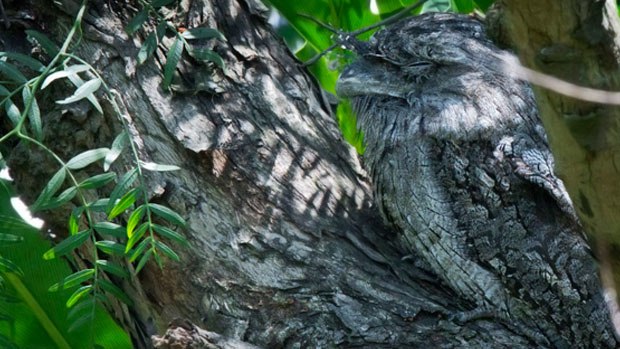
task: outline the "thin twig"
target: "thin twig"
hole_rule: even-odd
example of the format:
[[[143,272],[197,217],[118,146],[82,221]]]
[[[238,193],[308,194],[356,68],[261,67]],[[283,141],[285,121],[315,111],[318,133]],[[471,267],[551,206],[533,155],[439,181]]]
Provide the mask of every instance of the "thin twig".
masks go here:
[[[394,23],[407,16],[410,12],[423,5],[423,4],[429,0],[421,0],[413,4],[406,7],[397,13],[383,20],[366,27],[358,29],[349,33],[334,29],[333,27],[305,14],[299,14],[299,15],[312,21],[322,27],[337,35],[337,42],[331,45],[327,48],[304,63],[303,66],[308,66],[315,63],[328,52],[341,45],[345,42],[362,34],[379,27],[389,25]]]
[[[502,58],[504,62],[506,72],[520,79],[541,87],[545,88],[562,95],[589,102],[612,105],[620,105],[620,92],[607,91],[580,86],[560,79],[556,77],[533,70],[523,66],[516,57],[506,55]]]

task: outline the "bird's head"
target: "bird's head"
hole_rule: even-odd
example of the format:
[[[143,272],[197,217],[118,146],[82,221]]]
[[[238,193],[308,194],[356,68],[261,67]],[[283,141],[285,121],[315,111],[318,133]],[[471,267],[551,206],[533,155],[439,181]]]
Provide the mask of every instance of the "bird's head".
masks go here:
[[[480,72],[486,69],[496,70],[497,61],[496,56],[500,52],[486,37],[482,23],[471,17],[447,13],[427,13],[395,24],[376,33],[370,40],[366,52],[359,52],[358,60],[346,68],[338,79],[337,92],[339,96],[348,98],[364,95],[383,95],[404,98],[426,87],[426,82],[430,80],[434,88],[440,87],[451,77],[463,77],[468,71]],[[434,81],[435,78],[440,78],[445,81]]]

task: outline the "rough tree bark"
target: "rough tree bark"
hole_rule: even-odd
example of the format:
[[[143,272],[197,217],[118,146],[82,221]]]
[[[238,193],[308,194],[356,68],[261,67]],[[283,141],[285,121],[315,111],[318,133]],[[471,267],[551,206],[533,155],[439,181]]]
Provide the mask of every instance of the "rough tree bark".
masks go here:
[[[135,3],[99,1],[93,3],[84,24],[84,37],[75,52],[99,69],[108,83],[121,93],[144,160],[180,165],[184,170],[174,174],[151,174],[148,183],[158,194],[158,198],[186,217],[190,225],[184,232],[192,246],[181,251],[182,263],[167,263],[163,271],[150,264],[133,283],[121,285],[136,300],[137,306],[124,316],[117,314],[141,348],[151,346],[149,336],[163,333],[171,320],[180,317],[222,336],[270,348],[343,347],[529,347],[531,341],[508,324],[481,317],[461,324],[453,315],[475,308],[472,302],[458,297],[416,257],[400,247],[391,228],[384,225],[374,205],[368,180],[351,148],[344,143],[315,83],[268,26],[264,6],[253,0],[182,0],[176,10],[176,24],[190,28],[202,26],[218,28],[228,39],[213,48],[223,56],[228,67],[214,76],[205,73],[205,68],[185,60],[179,72],[183,84],[194,86],[207,76],[217,85],[211,92],[171,93],[161,90],[163,51],[157,51],[157,58],[137,67],[134,60],[142,40],[128,37],[122,28],[135,13]],[[112,112],[101,115],[83,106],[51,110],[44,116],[47,143],[66,158],[86,149],[108,145],[120,128]],[[20,191],[32,199],[41,186],[41,178],[49,178],[53,163],[28,144],[18,144],[10,155],[10,167]],[[27,9],[35,16],[30,24],[60,40],[75,13],[76,4],[68,0],[55,3],[11,3],[11,10]],[[60,216],[49,217],[50,227],[62,236],[65,224]],[[23,28],[16,24],[11,29],[23,39]],[[68,92],[56,91],[56,98]]]
[[[592,103],[560,95],[550,90],[534,87],[536,98],[555,158],[558,175],[565,183],[586,231],[597,241],[597,253],[606,266],[608,284],[612,284],[610,272],[613,267],[616,289],[620,286],[620,261],[617,256],[620,244],[620,192],[618,163],[620,154],[619,122],[620,108]],[[606,90],[618,90],[620,86],[620,42],[618,34],[620,30],[615,0],[579,1],[519,1],[503,0],[502,5],[505,9],[505,21],[508,34],[523,64],[534,69],[560,78],[578,85]]]

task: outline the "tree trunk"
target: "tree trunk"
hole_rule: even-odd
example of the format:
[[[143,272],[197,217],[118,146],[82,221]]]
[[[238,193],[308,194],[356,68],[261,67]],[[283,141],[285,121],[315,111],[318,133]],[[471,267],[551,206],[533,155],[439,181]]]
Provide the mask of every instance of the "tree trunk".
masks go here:
[[[180,263],[167,262],[163,271],[150,263],[134,282],[121,285],[138,303],[123,320],[140,346],[150,346],[149,336],[163,333],[171,320],[178,317],[223,336],[270,348],[345,347],[529,347],[531,339],[508,324],[481,317],[461,324],[455,315],[473,307],[469,301],[459,298],[429,270],[428,266],[399,246],[392,228],[384,225],[373,203],[371,187],[352,148],[343,141],[328,106],[315,83],[268,26],[265,6],[253,0],[182,0],[175,9],[174,23],[187,28],[215,27],[227,37],[224,43],[207,42],[224,58],[227,67],[212,74],[208,68],[185,58],[179,69],[175,94],[161,89],[163,64],[166,50],[157,49],[156,58],[138,66],[135,59],[143,38],[130,38],[122,29],[135,14],[134,7],[122,2],[99,1],[91,7],[83,23],[84,36],[75,53],[96,67],[108,84],[121,93],[135,140],[145,161],[177,165],[183,168],[180,172],[150,173],[147,184],[158,195],[154,198],[181,213],[190,222],[183,234],[190,240],[189,248],[176,247],[183,259]],[[51,110],[44,116],[46,142],[66,159],[86,149],[108,146],[121,128],[112,113],[99,114],[80,105]],[[11,153],[11,166],[19,191],[32,199],[42,187],[40,178],[49,178],[54,168],[33,145],[19,144]],[[48,2],[35,5],[12,3],[13,8],[22,6],[35,14],[34,26],[61,41],[78,7],[68,0],[55,8]],[[66,224],[61,211],[49,224],[63,237]],[[70,90],[52,92],[52,99],[66,98]],[[199,86],[209,86],[207,91],[194,91]],[[115,165],[120,169],[131,166],[126,163]]]
[[[613,263],[616,276],[616,290],[620,285],[618,247],[620,243],[620,196],[619,173],[617,164],[620,151],[620,138],[616,136],[620,130],[620,108],[593,103],[561,95],[551,90],[535,87],[534,90],[543,122],[546,129],[555,158],[558,175],[564,182],[586,231],[596,240],[597,252],[605,267],[610,286],[612,282],[610,272]],[[618,90],[620,86],[620,42],[618,38],[620,27],[615,2],[610,0],[586,1],[514,1],[504,0],[507,29],[523,64],[534,69],[560,78],[578,85],[606,90]]]

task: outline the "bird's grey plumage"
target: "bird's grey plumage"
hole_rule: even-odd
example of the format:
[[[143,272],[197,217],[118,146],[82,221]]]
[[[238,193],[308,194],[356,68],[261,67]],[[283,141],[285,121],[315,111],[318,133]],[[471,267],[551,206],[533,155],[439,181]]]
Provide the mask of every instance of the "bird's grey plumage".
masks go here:
[[[562,182],[553,174],[553,161],[530,88],[505,73],[501,58],[506,53],[496,48],[486,37],[481,23],[469,17],[451,14],[427,14],[400,22],[374,35],[367,48],[340,76],[337,87],[338,95],[351,99],[366,140],[365,163],[374,182],[377,204],[386,218],[401,232],[400,241],[415,255],[423,259],[458,295],[472,302],[472,312],[461,314],[464,320],[479,314],[489,315],[511,326],[538,346],[555,347],[617,347],[616,337],[602,294],[595,261],[588,248]]]

